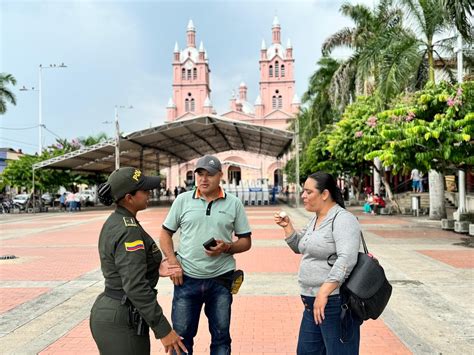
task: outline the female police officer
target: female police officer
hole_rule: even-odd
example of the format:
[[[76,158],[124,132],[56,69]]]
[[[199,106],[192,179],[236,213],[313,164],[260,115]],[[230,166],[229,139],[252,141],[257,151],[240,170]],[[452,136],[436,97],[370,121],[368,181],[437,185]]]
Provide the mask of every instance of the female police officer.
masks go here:
[[[113,172],[109,177],[107,182],[99,187],[99,198],[106,206],[116,202],[117,208],[109,217],[102,228],[99,239],[99,251],[102,271],[105,279],[105,291],[99,295],[91,310],[90,325],[92,334],[101,354],[150,354],[149,326],[153,331],[156,338],[161,340],[167,353],[174,350],[179,353],[181,349],[187,352],[179,336],[171,327],[164,315],[161,306],[157,303],[155,287],[158,281],[160,269],[161,276],[171,276],[175,270],[159,268],[162,258],[162,254],[155,242],[145,231],[136,219],[137,212],[146,209],[150,190],[159,187],[159,177],[145,177],[139,169],[124,167]]]

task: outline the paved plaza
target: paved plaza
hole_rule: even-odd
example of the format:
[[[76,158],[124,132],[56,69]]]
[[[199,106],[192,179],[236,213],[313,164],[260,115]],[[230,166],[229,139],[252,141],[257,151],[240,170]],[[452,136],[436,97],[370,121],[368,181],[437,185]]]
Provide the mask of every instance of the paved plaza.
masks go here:
[[[90,333],[88,323],[89,311],[96,297],[104,288],[97,250],[97,240],[101,226],[111,211],[94,210],[75,213],[53,213],[33,215],[0,215],[0,255],[16,255],[17,259],[0,261],[0,353],[5,354],[98,354]],[[362,327],[361,354],[474,354],[473,326],[474,250],[462,245],[460,235],[439,229],[439,223],[422,218],[365,215],[352,208],[362,224],[370,251],[379,258],[393,286],[393,296],[381,319],[365,322]],[[238,267],[246,272],[246,278],[240,292],[234,299],[232,318],[233,354],[295,354],[298,328],[303,307],[299,295],[296,275],[300,257],[285,246],[282,229],[273,224],[273,210],[285,209],[298,226],[303,226],[309,215],[302,209],[263,206],[246,208],[253,231],[253,248],[248,252],[236,256]],[[138,214],[138,218],[146,230],[156,239],[168,207],[154,207]],[[158,286],[158,300],[169,320],[172,289],[170,279],[160,279]],[[209,337],[207,329],[207,319],[202,316],[194,354],[209,354]],[[152,354],[164,353],[159,340],[152,340]]]

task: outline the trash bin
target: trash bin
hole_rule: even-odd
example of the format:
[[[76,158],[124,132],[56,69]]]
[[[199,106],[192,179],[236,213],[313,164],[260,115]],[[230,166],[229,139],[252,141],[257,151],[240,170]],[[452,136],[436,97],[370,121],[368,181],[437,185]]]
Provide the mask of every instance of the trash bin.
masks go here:
[[[412,196],[411,201],[412,201],[411,205],[411,209],[412,209],[414,215],[419,216],[420,204],[420,196]]]

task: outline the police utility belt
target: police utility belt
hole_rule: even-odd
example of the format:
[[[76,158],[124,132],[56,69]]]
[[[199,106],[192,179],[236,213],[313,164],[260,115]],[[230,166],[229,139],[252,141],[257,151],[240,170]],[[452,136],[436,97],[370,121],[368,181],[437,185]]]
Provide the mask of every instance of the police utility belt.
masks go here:
[[[149,327],[143,317],[139,313],[137,308],[132,304],[130,300],[126,294],[123,290],[114,290],[106,287],[104,291],[105,295],[113,299],[121,301],[121,305],[126,305],[128,308],[128,325],[132,328],[136,330],[136,334],[140,336],[149,334]],[[155,293],[156,295],[156,290],[153,290]]]

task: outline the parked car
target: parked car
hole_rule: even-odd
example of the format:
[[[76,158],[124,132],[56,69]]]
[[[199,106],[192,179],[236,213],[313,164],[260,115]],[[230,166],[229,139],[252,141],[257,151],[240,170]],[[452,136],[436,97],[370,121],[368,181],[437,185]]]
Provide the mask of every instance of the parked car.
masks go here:
[[[52,206],[54,201],[54,196],[52,194],[48,193],[44,193],[41,197],[43,201],[44,205]]]
[[[82,205],[85,206],[94,206],[95,202],[95,192],[92,190],[85,190],[77,194],[79,198]]]
[[[17,194],[19,195],[15,195],[13,199],[13,203],[19,204],[19,205],[23,206],[27,203],[29,198],[30,198],[30,194]]]

